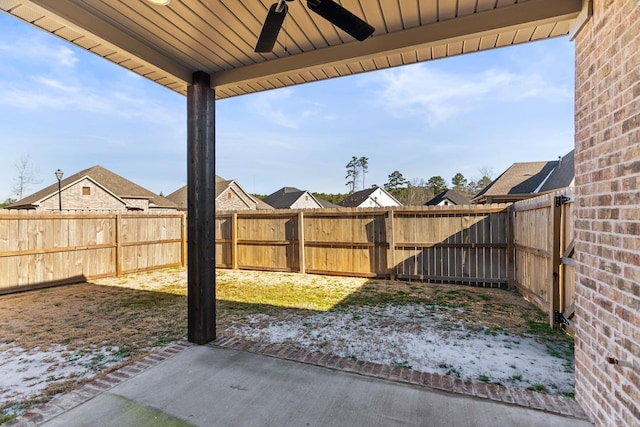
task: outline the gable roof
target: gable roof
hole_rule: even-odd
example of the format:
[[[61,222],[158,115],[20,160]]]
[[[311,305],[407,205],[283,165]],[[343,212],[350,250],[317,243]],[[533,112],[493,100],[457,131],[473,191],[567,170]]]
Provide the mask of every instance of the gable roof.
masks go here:
[[[159,208],[177,208],[176,204],[164,197],[158,195],[98,165],[81,171],[61,180],[60,185],[62,189],[74,184],[81,179],[88,178],[118,198],[123,199],[145,199],[149,200],[149,204]],[[44,200],[58,193],[58,182],[55,183],[8,206],[9,209],[28,208],[33,208],[37,206]]]
[[[262,201],[275,208],[280,209],[289,208],[301,197],[305,194],[309,196],[320,206],[322,205],[312,194],[305,190],[301,190],[294,187],[284,187],[267,196]]]
[[[358,207],[369,198],[375,191],[380,190],[385,193],[395,202],[399,205],[401,204],[396,198],[382,187],[376,187],[358,191],[353,193],[349,196],[340,202],[339,205],[343,207]]]
[[[227,180],[217,175],[215,177],[215,197],[216,199],[228,189],[234,187],[243,192],[246,197],[256,204],[256,209],[260,210],[273,209],[274,208],[261,200],[254,197],[241,187],[236,180]],[[179,206],[180,209],[187,210],[187,184],[167,196],[167,198]]]
[[[430,206],[435,206],[440,204],[444,200],[450,200],[453,204],[458,205],[464,205],[469,204],[471,199],[460,194],[453,190],[445,190],[432,198],[424,204]]]
[[[574,170],[573,150],[559,160],[554,161],[530,162],[515,163],[496,179],[473,198],[471,202],[481,202],[491,199],[498,201],[514,201],[526,198],[532,194],[537,194],[569,186],[573,182]]]

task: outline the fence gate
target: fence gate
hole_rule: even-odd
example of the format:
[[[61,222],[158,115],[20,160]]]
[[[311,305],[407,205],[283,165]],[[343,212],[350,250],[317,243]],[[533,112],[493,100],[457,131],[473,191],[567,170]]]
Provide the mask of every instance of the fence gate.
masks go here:
[[[549,323],[553,328],[563,324],[571,328],[574,309],[575,288],[573,223],[574,217],[573,209],[574,189],[568,188],[563,190],[515,203],[512,208],[512,217],[514,232],[515,281],[517,289],[525,296],[549,315]]]

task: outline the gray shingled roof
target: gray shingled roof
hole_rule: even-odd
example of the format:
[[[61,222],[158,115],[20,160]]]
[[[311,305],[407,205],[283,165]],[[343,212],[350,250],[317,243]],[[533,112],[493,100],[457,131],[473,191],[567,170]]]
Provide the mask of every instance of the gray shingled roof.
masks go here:
[[[501,175],[472,199],[475,201],[495,197],[508,195],[519,196],[542,193],[566,187],[572,185],[575,173],[574,168],[574,152],[573,150],[558,161],[515,163],[510,167]]]
[[[560,162],[542,186],[539,191],[541,193],[555,190],[571,186],[573,185],[575,176],[574,149],[568,153],[568,154],[561,158]]]
[[[470,204],[470,199],[458,193],[453,190],[445,190],[434,197],[430,200],[425,203],[425,205],[430,206],[434,206],[439,205],[442,201],[446,199],[451,201],[455,205],[465,205]]]
[[[325,200],[318,197],[316,197],[316,200],[320,203],[323,208],[340,208],[341,206],[330,202]]]
[[[158,195],[104,168],[98,165],[81,171],[61,180],[61,185],[63,188],[87,176],[112,193],[121,198],[148,199],[151,204],[161,208],[177,208],[176,204],[164,197]],[[8,206],[9,209],[22,208],[33,208],[42,200],[58,193],[58,182],[55,183]]]
[[[473,198],[476,199],[485,197],[511,195],[521,195],[533,193],[554,169],[558,162],[556,161],[548,162],[537,162],[515,163],[510,167],[506,171]]]
[[[187,184],[165,197],[177,205],[179,209],[183,210],[187,210]]]
[[[369,197],[377,188],[370,188],[355,192],[340,202],[339,205],[343,207],[357,207]]]
[[[264,198],[263,201],[269,205],[277,209],[289,208],[307,191],[298,189],[294,187],[284,187],[280,189]]]

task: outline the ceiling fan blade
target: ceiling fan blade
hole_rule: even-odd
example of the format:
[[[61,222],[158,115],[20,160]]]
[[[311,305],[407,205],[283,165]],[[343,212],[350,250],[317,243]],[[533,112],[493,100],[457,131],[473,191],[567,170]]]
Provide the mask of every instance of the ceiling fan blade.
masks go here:
[[[309,9],[321,16],[359,41],[362,41],[372,35],[376,29],[340,5],[331,0],[308,0],[307,5]]]
[[[260,53],[272,51],[283,23],[288,10],[288,7],[285,2],[281,2],[282,6],[280,11],[277,10],[280,3],[274,3],[270,8],[264,23],[254,51]]]

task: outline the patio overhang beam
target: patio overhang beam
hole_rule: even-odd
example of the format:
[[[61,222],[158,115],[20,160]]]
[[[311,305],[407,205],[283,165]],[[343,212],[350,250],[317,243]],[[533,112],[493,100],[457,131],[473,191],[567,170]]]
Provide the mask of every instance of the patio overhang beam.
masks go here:
[[[212,87],[223,89],[228,86],[266,79],[275,78],[331,66],[447,44],[519,29],[524,27],[553,23],[559,20],[575,19],[580,13],[582,8],[582,0],[531,0],[526,2],[478,13],[398,32],[373,37],[359,43],[350,43],[322,49],[215,73],[211,76]]]

